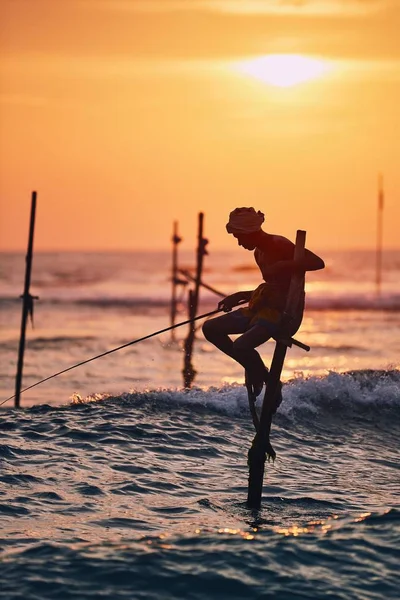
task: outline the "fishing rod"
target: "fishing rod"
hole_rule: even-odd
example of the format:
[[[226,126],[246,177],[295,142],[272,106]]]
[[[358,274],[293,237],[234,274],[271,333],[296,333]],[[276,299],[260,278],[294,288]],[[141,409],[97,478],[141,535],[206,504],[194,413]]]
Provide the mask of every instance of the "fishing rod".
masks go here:
[[[20,394],[64,373],[78,367],[105,356],[132,345],[176,328],[213,315],[223,310],[222,308],[218,308],[212,311],[173,325],[122,345],[98,355],[78,363],[45,378],[21,390]],[[15,398],[15,394],[0,403],[0,407],[7,402]]]

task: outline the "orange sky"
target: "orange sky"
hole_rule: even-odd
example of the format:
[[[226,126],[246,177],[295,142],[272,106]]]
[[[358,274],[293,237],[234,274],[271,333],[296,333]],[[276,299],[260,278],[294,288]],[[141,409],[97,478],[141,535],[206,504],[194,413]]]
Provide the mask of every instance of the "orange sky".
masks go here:
[[[382,170],[385,182],[384,246],[400,248],[400,169],[400,2],[396,0],[81,0],[0,0],[0,249],[26,250],[31,190],[38,190],[38,206],[34,249],[132,249],[169,247],[173,220],[178,219],[185,247],[194,247],[198,212],[205,212],[205,233],[212,248],[235,248],[235,241],[224,231],[228,215],[235,206],[252,206],[266,213],[265,230],[295,238],[296,228],[306,229],[312,250],[375,246],[377,177]],[[308,55],[330,60],[331,70],[319,78],[288,88],[277,88],[237,69],[241,62],[276,53]]]

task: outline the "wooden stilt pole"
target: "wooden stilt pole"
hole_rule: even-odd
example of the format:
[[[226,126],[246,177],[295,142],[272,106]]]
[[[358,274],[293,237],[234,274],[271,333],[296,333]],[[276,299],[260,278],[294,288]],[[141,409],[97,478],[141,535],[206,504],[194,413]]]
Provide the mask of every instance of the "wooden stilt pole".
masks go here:
[[[189,290],[189,319],[194,319],[197,313],[199,298],[199,292],[201,284],[203,261],[204,255],[207,254],[206,247],[208,241],[203,236],[203,230],[204,214],[199,212],[198,221],[198,236],[197,257],[197,261],[194,291]],[[189,332],[184,345],[184,365],[183,372],[184,388],[190,388],[193,382],[196,372],[193,367],[191,361],[195,336],[195,324],[193,322],[189,324]]]
[[[23,294],[21,297],[23,300],[20,338],[16,379],[15,390],[15,407],[19,409],[20,403],[20,394],[22,378],[24,353],[25,345],[26,327],[27,319],[29,314],[33,315],[33,300],[38,298],[30,295],[30,289],[31,271],[32,265],[34,232],[36,207],[37,192],[32,191],[31,206],[30,223],[28,245],[26,260],[25,281]]]
[[[183,383],[185,388],[188,389],[190,388],[196,375],[196,371],[193,366],[192,361],[192,356],[195,334],[195,330],[191,323],[189,323],[189,331],[188,335],[185,340],[184,345],[184,365],[182,373],[183,373]],[[192,289],[188,289],[188,317],[190,321],[193,317],[194,313],[194,293]]]
[[[378,298],[381,293],[382,269],[382,258],[383,220],[384,198],[383,182],[383,178],[381,174],[379,174],[378,183],[378,195],[377,218],[377,232],[376,255],[376,291]]]
[[[178,223],[176,220],[173,225],[172,250],[172,287],[171,310],[171,328],[175,325],[177,310],[177,286],[180,282],[178,279],[178,266],[177,262],[178,244],[182,241],[178,234]],[[171,339],[175,341],[175,329],[171,329]]]
[[[273,415],[276,409],[276,403],[275,399],[287,350],[288,344],[284,339],[277,340],[267,384],[258,428],[251,447],[248,453],[249,475],[247,504],[249,508],[259,509],[261,505],[262,492],[266,455],[274,460],[276,455],[271,445],[269,436]],[[290,338],[293,333],[290,329],[292,320],[294,320],[304,293],[304,273],[299,272],[292,275],[285,311],[284,315],[287,320],[287,324],[283,323],[282,338]],[[304,253],[306,231],[297,230],[294,260],[302,260]]]

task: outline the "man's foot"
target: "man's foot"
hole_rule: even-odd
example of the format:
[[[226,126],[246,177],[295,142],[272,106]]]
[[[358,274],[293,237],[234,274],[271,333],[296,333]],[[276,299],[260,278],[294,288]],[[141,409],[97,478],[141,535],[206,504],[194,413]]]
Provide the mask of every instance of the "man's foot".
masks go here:
[[[245,372],[245,384],[248,390],[256,397],[260,395],[263,389],[264,384],[267,380],[269,372],[266,367],[262,376],[260,375],[258,376],[250,375],[246,369]]]
[[[259,377],[253,379],[246,369],[245,372],[245,383],[246,387],[252,395],[256,397],[260,395],[263,389],[263,385],[268,381],[269,372],[267,368],[265,368],[264,376],[262,381]],[[282,402],[282,383],[283,382],[279,381],[276,393],[275,400],[275,406],[273,412],[274,415]]]

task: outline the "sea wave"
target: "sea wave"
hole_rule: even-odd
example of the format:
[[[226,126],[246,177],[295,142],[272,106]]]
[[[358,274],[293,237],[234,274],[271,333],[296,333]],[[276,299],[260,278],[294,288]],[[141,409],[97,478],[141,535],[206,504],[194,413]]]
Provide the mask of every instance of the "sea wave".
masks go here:
[[[390,418],[395,424],[399,423],[400,393],[400,370],[363,370],[340,373],[331,371],[325,376],[296,377],[283,385],[283,400],[278,413],[278,417],[309,421],[311,414],[314,418],[319,417],[333,416],[346,422],[350,416],[357,416],[373,423],[382,418]],[[189,390],[171,389],[159,389],[126,393],[116,397],[108,394],[95,394],[84,398],[75,393],[72,399],[72,404],[81,404],[99,402],[111,404],[122,403],[129,407],[152,407],[162,411],[187,410],[203,411],[210,413],[214,412],[235,417],[248,417],[248,402],[244,387],[237,384],[227,384],[221,387],[211,387],[206,389],[195,387]],[[261,395],[257,402],[257,409],[261,411]]]

